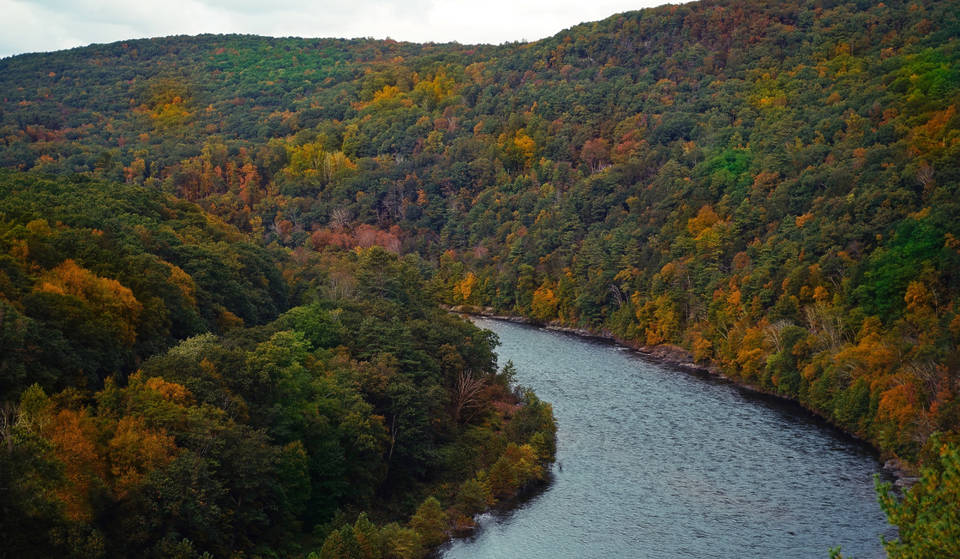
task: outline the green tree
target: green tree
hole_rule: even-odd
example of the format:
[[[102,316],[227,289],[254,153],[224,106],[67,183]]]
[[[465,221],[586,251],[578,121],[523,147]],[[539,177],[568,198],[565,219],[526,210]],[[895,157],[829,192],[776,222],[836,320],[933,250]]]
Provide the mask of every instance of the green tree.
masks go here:
[[[960,557],[960,446],[944,444],[940,449],[939,455],[934,463],[929,463],[922,468],[920,481],[900,498],[895,495],[888,483],[878,483],[878,492],[881,504],[890,522],[898,527],[900,538],[884,542],[890,559],[923,559],[935,557]]]
[[[462,484],[457,496],[456,503],[457,508],[466,515],[473,515],[485,511],[494,501],[493,496],[489,487],[484,481],[476,478],[471,478]]]
[[[447,540],[448,535],[448,521],[446,515],[437,499],[433,497],[428,497],[418,508],[414,515],[411,517],[410,526],[419,534],[424,545],[431,547],[437,546]]]
[[[382,528],[381,533],[386,551],[385,557],[389,559],[420,559],[425,556],[426,551],[421,538],[417,531],[412,528],[402,527],[396,523],[390,523]]]

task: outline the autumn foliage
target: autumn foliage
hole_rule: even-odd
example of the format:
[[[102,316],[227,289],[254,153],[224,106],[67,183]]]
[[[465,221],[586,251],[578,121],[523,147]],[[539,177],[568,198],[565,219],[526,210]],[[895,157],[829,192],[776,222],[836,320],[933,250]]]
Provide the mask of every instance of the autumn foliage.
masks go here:
[[[636,345],[670,344],[752,387],[790,398],[907,463],[931,462],[960,436],[960,166],[960,12],[951,1],[828,2],[719,0],[622,13],[534,42],[495,46],[211,35],[140,40],[0,60],[0,171],[0,394],[10,410],[35,382],[55,401],[62,441],[30,431],[14,450],[29,510],[57,525],[58,540],[95,557],[110,538],[75,524],[95,515],[89,494],[135,500],[145,483],[172,510],[194,510],[195,540],[145,524],[123,528],[171,555],[247,553],[258,538],[281,538],[258,516],[263,510],[314,511],[328,520],[342,502],[352,515],[329,528],[330,550],[367,549],[372,531],[358,516],[384,474],[417,504],[428,496],[410,489],[439,468],[437,448],[490,418],[464,402],[498,411],[506,431],[510,398],[482,365],[465,372],[442,342],[424,349],[433,316],[399,314],[431,298],[614,335]],[[291,486],[264,486],[213,466],[209,439],[180,440],[197,423],[104,419],[89,400],[113,376],[125,379],[161,354],[194,373],[165,379],[192,394],[191,414],[223,415],[222,431],[238,440],[271,438],[248,449],[260,468],[282,470]],[[551,445],[528,437],[493,438],[480,463],[449,462],[472,486],[435,492],[442,506],[463,501],[450,520],[462,526],[472,504],[508,491],[532,470],[524,444],[543,458]],[[206,334],[239,336],[222,351],[246,351],[265,343],[291,358],[243,378],[233,375],[257,359],[186,359]],[[250,534],[216,538],[217,510],[235,510],[216,497],[240,489],[228,476],[250,481],[243,501],[264,505],[227,516]],[[366,452],[404,457],[365,471],[350,470],[339,443],[358,435]],[[291,306],[321,301],[325,305],[315,316],[287,315],[305,340],[264,329]],[[416,529],[387,524],[393,555],[411,557],[424,551]],[[322,480],[324,499],[276,504],[268,500]],[[271,399],[279,394],[318,411],[313,422]],[[147,439],[142,453],[105,451],[114,440]],[[209,492],[178,494],[187,479],[204,479]],[[386,300],[377,312],[339,304]],[[317,364],[335,362],[351,373],[333,373]],[[69,469],[55,452],[77,457]],[[297,511],[304,525],[323,524]],[[338,423],[343,413],[366,421]]]

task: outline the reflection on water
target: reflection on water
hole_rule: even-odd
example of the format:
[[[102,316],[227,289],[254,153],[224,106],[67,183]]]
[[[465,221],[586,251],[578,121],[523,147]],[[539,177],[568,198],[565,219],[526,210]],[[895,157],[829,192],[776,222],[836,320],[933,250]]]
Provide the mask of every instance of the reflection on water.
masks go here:
[[[511,512],[484,514],[474,537],[453,542],[441,555],[446,559],[485,558],[795,558],[828,557],[829,549],[841,544],[845,555],[863,559],[884,557],[879,535],[895,536],[875,500],[872,476],[880,467],[867,448],[819,422],[796,407],[706,377],[674,371],[610,345],[509,323],[477,318],[477,324],[500,335],[500,363],[512,360],[518,369],[517,382],[533,387],[541,398],[553,404],[559,427],[557,463],[552,484]]]

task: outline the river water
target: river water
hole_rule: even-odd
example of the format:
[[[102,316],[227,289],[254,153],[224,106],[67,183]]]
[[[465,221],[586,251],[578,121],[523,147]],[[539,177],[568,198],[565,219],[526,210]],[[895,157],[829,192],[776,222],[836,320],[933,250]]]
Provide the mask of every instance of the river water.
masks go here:
[[[475,319],[476,324],[498,333],[500,364],[512,360],[518,369],[517,382],[533,388],[541,398],[552,403],[559,427],[557,461],[548,487],[511,511],[480,516],[475,536],[454,541],[440,553],[444,559],[687,558],[827,558],[831,547],[842,546],[843,555],[861,559],[884,558],[880,536],[895,537],[876,501],[872,477],[881,467],[869,449],[792,405],[746,391],[729,383],[650,362],[633,352],[613,345],[501,321]]]

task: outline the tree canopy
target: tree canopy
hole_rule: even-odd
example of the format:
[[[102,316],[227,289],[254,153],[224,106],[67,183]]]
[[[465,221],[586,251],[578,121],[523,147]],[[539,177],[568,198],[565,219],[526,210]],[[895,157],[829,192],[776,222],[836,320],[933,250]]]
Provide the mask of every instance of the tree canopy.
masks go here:
[[[14,403],[35,383],[54,401],[59,424],[96,441],[86,471],[57,473],[86,488],[114,466],[100,456],[108,433],[87,398],[164,359],[174,359],[183,343],[222,348],[225,362],[193,360],[194,378],[176,378],[199,405],[231,410],[226,419],[260,433],[275,445],[302,445],[308,480],[327,488],[308,508],[325,519],[343,503],[390,497],[375,479],[416,495],[404,515],[429,496],[419,484],[441,463],[487,486],[436,498],[472,503],[509,494],[519,471],[536,478],[530,454],[549,453],[549,441],[513,440],[520,427],[494,427],[498,448],[481,466],[452,456],[456,438],[487,420],[487,397],[526,402],[496,382],[489,339],[460,322],[443,319],[434,303],[493,309],[538,321],[609,333],[634,346],[674,345],[744,384],[793,399],[895,458],[914,464],[932,461],[940,446],[960,443],[960,113],[960,12],[951,0],[829,1],[711,0],[630,12],[576,26],[540,41],[496,46],[216,35],[139,40],[0,59],[0,168],[0,234],[0,394]],[[199,471],[182,451],[167,461],[172,427],[129,419],[122,428],[155,441],[149,464],[182,469],[169,482]],[[50,437],[36,434],[23,442],[37,471],[57,470]],[[359,436],[357,450],[388,457],[370,470],[353,471],[342,441]],[[359,519],[339,517],[331,549],[355,549]],[[38,514],[77,504],[51,490],[31,505]],[[425,543],[399,523],[389,529],[409,556]],[[163,549],[214,549],[178,534]],[[243,382],[217,377],[227,361]],[[299,456],[292,446],[283,459],[262,453],[263,465]],[[93,549],[101,535],[71,535]],[[369,494],[342,502],[347,491],[362,487]],[[118,471],[140,472],[130,457]]]

